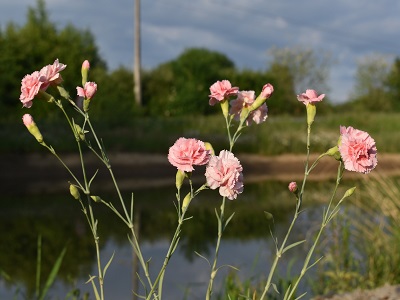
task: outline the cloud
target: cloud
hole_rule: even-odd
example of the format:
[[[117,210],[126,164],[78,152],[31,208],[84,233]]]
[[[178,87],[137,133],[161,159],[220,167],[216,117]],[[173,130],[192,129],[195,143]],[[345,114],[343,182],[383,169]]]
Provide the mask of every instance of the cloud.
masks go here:
[[[333,3],[327,0],[305,0],[300,2],[293,0],[248,0],[199,0],[195,1],[177,0],[141,0],[142,52],[143,67],[150,68],[176,57],[187,47],[204,47],[224,53],[241,68],[264,69],[268,60],[267,51],[271,46],[290,47],[299,45],[330,51],[337,63],[332,67],[331,88],[332,98],[344,101],[350,91],[357,58],[373,52],[378,52],[391,55],[397,54],[400,47],[400,39],[398,39],[400,2],[395,0],[369,1],[356,1],[338,0]],[[134,0],[96,0],[95,5],[92,0],[46,0],[51,19],[61,26],[71,23],[80,28],[89,28],[95,36],[101,53],[112,69],[122,65],[130,68],[133,64],[133,26]],[[28,5],[35,6],[36,0],[20,0],[16,1],[0,0],[0,17],[2,27],[8,20],[23,24]]]

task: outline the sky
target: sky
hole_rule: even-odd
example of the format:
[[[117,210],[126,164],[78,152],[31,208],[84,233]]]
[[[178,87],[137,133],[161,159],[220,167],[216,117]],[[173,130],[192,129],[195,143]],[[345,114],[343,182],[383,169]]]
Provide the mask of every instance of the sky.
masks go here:
[[[317,92],[326,93],[333,102],[342,102],[348,99],[353,87],[357,61],[373,54],[382,54],[391,59],[400,53],[400,1],[396,0],[373,1],[369,0],[301,0],[148,0],[141,0],[141,31],[142,43],[141,50],[142,68],[151,69],[164,62],[174,59],[186,49],[193,47],[201,47],[221,52],[233,61],[239,69],[265,70],[271,58],[267,51],[273,47],[284,48],[303,47],[330,54],[333,61],[328,82],[329,90]],[[133,65],[134,31],[134,0],[47,0],[46,3],[51,21],[55,22],[60,28],[69,23],[79,28],[88,29],[94,34],[101,55],[106,61],[110,70],[123,66],[131,69]],[[10,21],[23,25],[25,21],[28,6],[36,6],[36,0],[0,0],[0,26],[4,26]]]

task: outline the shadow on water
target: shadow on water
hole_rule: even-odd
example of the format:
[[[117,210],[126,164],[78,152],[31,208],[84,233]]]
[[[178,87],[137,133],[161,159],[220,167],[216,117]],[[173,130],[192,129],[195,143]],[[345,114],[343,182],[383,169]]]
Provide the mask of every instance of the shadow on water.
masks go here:
[[[0,243],[0,268],[10,276],[11,281],[3,281],[0,286],[0,299],[10,298],[18,286],[28,295],[33,295],[35,284],[36,260],[36,242],[39,234],[43,237],[43,253],[42,266],[43,274],[48,274],[57,256],[64,246],[68,247],[58,278],[57,284],[51,291],[51,296],[62,298],[75,287],[83,291],[91,291],[91,287],[84,284],[90,274],[95,274],[95,253],[91,234],[78,202],[74,201],[68,194],[55,195],[16,197],[8,196],[1,201],[0,217],[0,229],[2,233],[2,243]],[[227,202],[227,215],[235,211],[235,216],[225,231],[221,250],[220,263],[237,266],[242,270],[238,273],[241,278],[267,276],[266,272],[273,258],[274,248],[270,234],[270,224],[265,217],[264,210],[274,215],[274,231],[280,242],[283,238],[294,211],[294,197],[288,192],[286,183],[270,181],[246,186],[245,193],[236,200]],[[193,200],[188,213],[194,217],[184,224],[181,240],[176,254],[171,261],[166,277],[164,296],[168,299],[183,299],[184,292],[190,290],[192,299],[203,299],[208,279],[209,269],[207,262],[196,255],[195,251],[211,259],[217,234],[217,224],[214,210],[219,208],[221,199],[216,191],[206,190]],[[140,237],[145,258],[151,258],[152,271],[156,272],[161,264],[177,221],[174,204],[175,188],[153,188],[135,191],[135,209],[140,220]],[[105,207],[97,206],[94,213],[98,216],[102,258],[104,264],[115,251],[115,258],[106,276],[106,295],[112,295],[110,299],[132,299],[132,251],[127,238],[128,230],[117,217],[111,214]],[[306,199],[306,209],[292,235],[293,242],[303,239],[320,221],[321,207],[315,204],[327,200],[326,189],[333,187],[331,182],[312,183],[312,199]],[[304,255],[304,248],[299,247],[293,250],[289,259]],[[113,193],[101,198],[118,203]],[[229,271],[225,269],[218,277],[220,285],[223,276]],[[285,264],[281,270],[282,276],[286,276]],[[124,199],[130,199],[130,195],[126,194]]]

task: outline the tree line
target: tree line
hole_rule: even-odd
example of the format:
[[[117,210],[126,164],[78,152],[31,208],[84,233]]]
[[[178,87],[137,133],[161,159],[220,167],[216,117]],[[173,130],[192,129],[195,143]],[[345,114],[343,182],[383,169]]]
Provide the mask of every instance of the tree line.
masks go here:
[[[217,80],[228,79],[242,90],[258,90],[267,82],[274,85],[275,89],[273,97],[268,103],[270,110],[277,114],[300,114],[303,110],[301,104],[293,100],[296,94],[309,87],[327,94],[327,81],[332,60],[325,52],[302,48],[270,48],[271,60],[262,71],[237,68],[232,60],[222,53],[202,48],[187,49],[176,58],[161,64],[150,70],[142,70],[142,106],[136,105],[133,93],[133,71],[122,67],[108,72],[106,61],[101,56],[93,34],[88,30],[81,30],[70,23],[60,30],[50,19],[43,0],[38,0],[36,6],[28,8],[26,22],[22,27],[10,22],[0,30],[0,108],[3,112],[2,119],[18,114],[20,83],[24,75],[52,62],[57,58],[69,67],[63,71],[64,84],[73,97],[80,80],[81,63],[87,58],[91,64],[90,81],[96,81],[99,87],[96,97],[96,105],[92,105],[93,115],[99,118],[127,118],[137,115],[170,117],[186,114],[210,114],[217,111],[208,105],[209,86]],[[376,60],[368,60],[360,64],[356,76],[356,92],[351,100],[344,105],[346,109],[383,110],[400,110],[399,98],[400,94],[400,61],[398,57],[391,66],[385,65]],[[32,107],[36,116],[53,114],[48,105],[37,104]],[[329,99],[319,106],[320,113],[334,111],[335,107]]]

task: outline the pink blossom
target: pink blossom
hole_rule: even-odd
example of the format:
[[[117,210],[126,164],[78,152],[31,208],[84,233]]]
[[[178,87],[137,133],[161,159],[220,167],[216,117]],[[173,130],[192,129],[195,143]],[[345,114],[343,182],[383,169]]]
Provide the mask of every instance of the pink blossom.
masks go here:
[[[310,104],[314,104],[314,103],[322,101],[325,96],[325,94],[322,94],[318,96],[316,91],[311,89],[307,89],[306,92],[299,95],[297,95],[297,99],[305,104],[305,105]]]
[[[190,172],[194,170],[193,165],[204,165],[208,163],[210,158],[210,151],[206,149],[204,142],[193,138],[188,139],[181,137],[174,144],[169,150],[168,158],[169,162],[179,170],[186,172]]]
[[[366,174],[375,168],[377,164],[377,150],[374,139],[370,136],[367,132],[356,129],[350,126],[348,127],[341,126],[340,129],[341,138],[339,146],[338,146],[340,154],[346,170],[353,171]]]
[[[297,190],[298,189],[297,184],[296,182],[290,182],[288,186],[288,188],[290,192],[295,193]]]
[[[254,103],[255,99],[255,91],[239,91],[236,99],[232,100],[230,103],[231,107],[230,114],[234,115],[236,120],[240,120],[240,115],[243,109],[244,108],[248,108]],[[268,109],[265,103],[257,109],[251,112],[246,120],[246,125],[251,125],[253,120],[256,124],[266,121]]]
[[[59,63],[58,59],[56,59],[52,65],[48,65],[44,67],[40,70],[40,74],[45,78],[45,82],[41,88],[42,90],[46,90],[50,84],[54,84],[56,85],[60,84],[63,80],[60,74],[58,73],[60,72],[66,68],[66,65]]]
[[[253,120],[256,124],[259,124],[265,121],[266,121],[267,117],[268,117],[267,112],[268,114],[268,108],[266,104],[265,103],[262,105],[257,109],[251,112],[249,116],[246,120],[246,124],[250,126]]]
[[[262,89],[261,96],[266,99],[268,99],[272,94],[274,90],[273,86],[269,83],[268,83],[264,85]]]
[[[237,95],[237,98],[231,101],[230,102],[231,107],[230,112],[230,114],[234,115],[238,118],[239,117],[241,112],[244,107],[249,107],[255,100],[255,92],[253,91],[239,91]]]
[[[243,180],[242,167],[239,160],[230,152],[226,150],[222,150],[218,156],[212,156],[207,166],[205,175],[206,177],[207,184],[211,189],[215,189],[219,188],[219,192],[221,196],[226,197],[231,200],[236,199],[238,194],[242,193],[244,188],[243,184]]]
[[[93,82],[86,82],[84,86],[84,88],[80,87],[76,87],[77,91],[78,96],[79,96],[85,99],[90,99],[94,96],[97,91],[97,84]]]
[[[239,89],[238,87],[232,87],[231,83],[227,80],[221,80],[223,81],[218,81],[216,82],[210,87],[209,104],[213,106],[217,103],[229,98],[229,96],[237,94]]]
[[[85,60],[82,64],[82,70],[89,70],[90,68],[90,64],[88,60]]]
[[[33,118],[30,114],[24,114],[22,118],[23,122],[23,124],[27,127],[28,127],[35,124]]]
[[[24,77],[21,82],[21,89],[20,100],[23,104],[24,107],[30,108],[32,105],[32,101],[34,98],[38,93],[44,81],[44,79],[37,70],[31,74]]]

